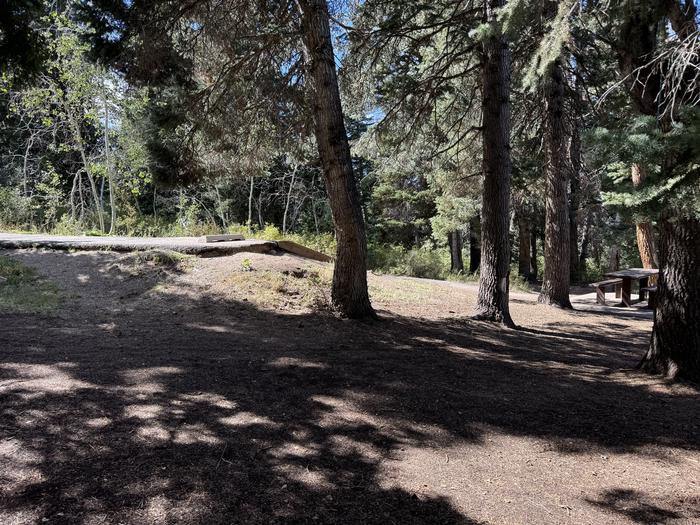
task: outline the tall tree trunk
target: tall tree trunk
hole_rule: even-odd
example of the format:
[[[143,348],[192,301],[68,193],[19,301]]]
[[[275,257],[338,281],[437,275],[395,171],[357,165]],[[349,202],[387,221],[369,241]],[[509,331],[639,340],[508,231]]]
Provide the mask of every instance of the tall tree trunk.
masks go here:
[[[291,181],[289,187],[286,198],[284,211],[283,216],[282,231],[285,235],[287,232],[287,221],[293,188],[295,183],[296,174],[297,168],[295,167],[292,173]]]
[[[319,222],[316,207],[316,202],[314,198],[312,196],[311,201],[311,207],[314,220],[315,231],[318,236],[320,233]]]
[[[115,231],[116,219],[116,205],[113,166],[111,156],[109,136],[109,125],[110,121],[109,112],[109,102],[108,102],[105,89],[103,84],[103,95],[105,116],[104,117],[104,135],[105,157],[106,168],[108,177],[108,188],[110,196],[110,225],[108,234],[112,235]]]
[[[217,202],[217,212],[222,225],[224,229],[227,229],[229,222],[227,213],[222,200],[220,191],[218,185],[214,184],[214,188],[216,196]]]
[[[254,183],[254,176],[251,176],[250,179],[249,189],[248,202],[248,212],[247,227],[249,231],[252,229],[252,221],[253,205]],[[261,223],[260,227],[262,228],[263,226]]]
[[[637,221],[635,225],[636,227],[636,238],[639,252],[643,267],[649,269],[654,268],[658,268],[658,258],[655,246],[653,225],[648,221]],[[635,189],[639,188],[643,185],[646,178],[646,170],[642,165],[634,163],[631,170],[633,186]]]
[[[481,237],[480,218],[478,215],[471,218],[469,222],[469,248],[470,252],[469,269],[470,273],[474,274],[479,270],[481,257]]]
[[[636,239],[643,267],[649,269],[658,267],[654,238],[654,232],[652,224],[649,222],[640,222],[636,224]]]
[[[261,188],[256,201],[257,218],[259,227],[261,229],[265,228],[265,223],[263,215],[263,207],[262,203],[263,193],[263,189]]]
[[[620,250],[618,245],[614,244],[610,247],[609,254],[608,271],[611,272],[618,271],[620,268]]]
[[[518,267],[519,275],[526,280],[530,280],[532,267],[531,260],[531,235],[530,222],[527,217],[519,214],[517,219],[518,225],[519,252],[518,261],[519,262]]]
[[[569,186],[570,191],[569,202],[569,232],[570,282],[579,282],[581,279],[581,271],[578,246],[579,232],[579,218],[578,216],[581,204],[581,173],[582,169],[581,150],[580,123],[577,117],[572,124],[571,137],[569,147],[570,175],[571,175]]]
[[[75,195],[77,191],[78,185],[78,180],[80,176],[80,170],[74,176],[71,190],[69,199],[71,211],[71,221],[75,223],[77,216],[77,207],[75,201]]]
[[[651,373],[661,373],[671,378],[684,377],[700,381],[700,306],[700,287],[697,282],[700,271],[700,219],[679,214],[672,218],[673,210],[668,210],[659,225],[660,231],[658,298],[651,341],[648,350],[639,367]],[[671,113],[677,109],[661,96],[665,72],[654,59],[660,38],[659,26],[665,27],[668,19],[677,37],[683,42],[697,30],[695,3],[688,1],[682,6],[675,0],[655,3],[629,2],[616,47],[621,71],[628,79],[629,92],[635,109],[641,114],[656,117],[660,129],[665,133],[671,130]],[[653,246],[649,241],[653,238],[649,227],[637,229],[640,254],[644,259],[653,260]],[[680,79],[686,86],[678,86],[681,93],[684,88],[691,88],[694,79]],[[643,169],[635,174],[643,180]],[[661,163],[666,166],[668,158]]]
[[[585,271],[589,254],[589,247],[590,243],[591,229],[592,214],[590,211],[585,218],[585,224],[583,232],[580,255],[579,258],[579,264],[580,272]]]
[[[89,182],[92,195],[95,206],[98,219],[98,224],[101,232],[104,233],[105,229],[103,211],[94,178],[90,172],[88,159],[85,149],[82,135],[79,124],[75,118],[69,105],[65,103],[65,108],[69,119],[69,123],[72,130],[75,142],[80,154],[84,170]],[[79,179],[80,184],[83,179]],[[81,212],[81,221],[82,219],[82,210]],[[81,200],[82,198],[82,190],[81,192]]]
[[[23,176],[22,181],[22,196],[28,196],[28,169],[29,155],[33,146],[34,142],[34,134],[31,134],[27,142],[23,158],[23,167],[22,172]]]
[[[546,215],[545,220],[544,273],[539,302],[563,308],[571,308],[569,296],[570,274],[570,260],[569,217],[567,197],[568,179],[567,175],[565,141],[566,133],[564,121],[564,78],[561,64],[559,60],[550,66],[544,89],[544,96],[546,109],[544,133],[545,167],[545,201]]]
[[[658,305],[655,312],[654,325],[650,347],[639,365],[641,369],[651,373],[659,373],[671,378],[682,377],[700,382],[700,289],[698,282],[700,270],[700,220],[696,218],[684,218],[672,220],[663,220],[660,224],[661,234],[660,239],[662,259],[660,275],[658,281]]]
[[[311,88],[310,98],[313,113],[316,139],[327,191],[334,219],[337,241],[337,247],[332,289],[332,302],[341,314],[350,318],[376,317],[369,300],[367,281],[367,243],[359,193],[354,176],[350,150],[344,122],[330,31],[328,7],[325,0],[298,0],[302,13],[302,29]]]
[[[157,209],[157,187],[154,181],[153,190],[153,204],[152,202],[153,214],[153,215],[157,225],[158,220]]]
[[[488,0],[485,19],[493,25],[494,34],[483,42],[482,91],[482,109],[483,187],[481,211],[481,258],[479,288],[475,314],[476,319],[499,322],[507,326],[514,327],[509,310],[509,281],[510,265],[509,210],[511,175],[510,140],[510,100],[511,56],[508,41],[496,28],[496,9],[504,5],[504,0]]]
[[[537,242],[537,238],[536,229],[531,229],[530,236],[531,244],[530,267],[530,281],[535,282],[538,277],[538,259]]]
[[[464,272],[464,268],[462,252],[463,245],[461,232],[457,231],[453,231],[448,234],[448,244],[450,249],[451,261],[451,268],[450,272],[453,274],[460,274]]]

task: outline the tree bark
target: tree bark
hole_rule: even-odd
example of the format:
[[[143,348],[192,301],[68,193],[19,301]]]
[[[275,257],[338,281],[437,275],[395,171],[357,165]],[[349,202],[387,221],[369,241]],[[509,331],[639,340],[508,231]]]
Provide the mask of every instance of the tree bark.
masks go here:
[[[511,118],[510,103],[511,55],[507,39],[497,31],[483,42],[482,91],[482,113],[483,183],[481,213],[481,256],[479,290],[474,318],[498,322],[510,327],[515,327],[509,312],[509,278],[510,268],[509,207],[511,178],[510,137],[510,122]],[[488,0],[486,10],[486,21],[496,26],[496,9],[504,5],[504,0]]]
[[[480,219],[478,215],[470,219],[469,224],[469,247],[470,251],[469,270],[473,274],[479,270],[481,257],[481,247],[480,240],[481,236]]]
[[[614,244],[610,247],[609,256],[608,271],[611,272],[618,271],[620,268],[620,250],[618,245]]]
[[[683,216],[671,217],[672,211],[668,209],[659,224],[660,234],[658,293],[652,336],[649,348],[640,365],[641,369],[651,373],[658,373],[670,378],[682,377],[700,382],[700,287],[698,283],[700,272],[700,219],[696,216]],[[663,10],[635,6],[625,21],[618,51],[623,72],[642,63],[646,65],[639,76],[648,83],[632,82],[630,88],[631,97],[640,113],[657,117],[659,128],[666,132],[670,131],[669,115],[659,97],[663,80],[658,68],[650,66],[653,62],[649,58],[658,42],[657,24],[665,23],[664,17],[668,18],[678,37],[683,41],[697,29],[696,16],[696,6],[691,2],[686,2],[683,10],[675,0],[665,0],[662,4]],[[643,245],[649,237],[643,231]]]
[[[28,169],[29,155],[33,146],[35,136],[33,132],[29,138],[26,145],[24,154],[23,159],[23,167],[22,172],[23,176],[22,181],[22,196],[28,196]]]
[[[153,186],[153,201],[152,205],[153,211],[153,215],[156,222],[156,224],[158,220],[157,209],[157,187],[154,181]]]
[[[580,272],[585,271],[589,254],[589,247],[590,243],[592,215],[590,211],[585,218],[580,254],[579,259],[579,264]]]
[[[655,246],[653,225],[648,221],[638,221],[635,223],[636,229],[636,238],[639,252],[643,267],[649,269],[654,268],[658,268],[658,258]],[[641,165],[636,163],[632,165],[632,177],[633,187],[636,189],[642,186],[646,177],[646,169]]]
[[[463,245],[461,232],[457,231],[453,231],[448,234],[448,244],[450,249],[451,261],[451,268],[450,272],[453,274],[460,274],[464,273],[464,268],[462,252]]]
[[[537,239],[536,230],[531,228],[530,235],[531,246],[530,265],[530,281],[533,282],[537,281],[538,275],[538,262]]]
[[[302,29],[307,61],[307,72],[311,89],[310,98],[314,122],[316,140],[336,230],[337,246],[332,288],[332,302],[341,314],[350,318],[377,317],[369,300],[367,281],[367,243],[359,193],[354,176],[349,144],[345,128],[331,37],[327,0],[298,0],[302,13]]]
[[[524,279],[529,281],[531,278],[532,263],[531,265],[531,236],[530,221],[525,217],[521,215],[518,215],[518,232],[519,246],[518,267],[519,275]]]
[[[101,232],[104,233],[105,229],[103,213],[94,178],[90,172],[88,160],[84,145],[82,134],[79,126],[68,103],[64,104],[66,113],[68,117],[70,126],[72,130],[75,142],[81,157],[83,168],[88,179],[94,202],[98,219],[98,224]],[[81,178],[78,183],[82,183]],[[81,200],[82,198],[82,190],[81,192]],[[81,221],[82,219],[82,211],[81,213]]]
[[[261,229],[265,228],[265,223],[263,215],[263,206],[262,202],[263,194],[263,188],[261,188],[256,201],[257,218],[259,227]]]
[[[294,186],[296,175],[297,168],[295,167],[292,172],[291,182],[290,183],[286,197],[284,211],[283,216],[282,231],[283,235],[287,233],[287,220],[292,193]]]
[[[578,242],[579,236],[579,213],[581,205],[581,173],[582,169],[581,150],[580,123],[578,118],[574,119],[569,148],[569,157],[571,173],[569,187],[570,191],[569,196],[569,228],[570,282],[579,282],[581,279],[581,271]]]
[[[111,157],[109,135],[109,126],[110,122],[109,111],[109,103],[103,85],[103,95],[105,115],[104,118],[104,132],[105,160],[108,179],[108,188],[110,195],[110,225],[108,233],[110,236],[115,232],[116,218],[116,202],[113,167]],[[103,207],[102,203],[99,207]]]
[[[655,247],[653,225],[649,222],[636,223],[636,238],[643,267],[649,269],[658,267]]]
[[[544,273],[542,287],[538,302],[564,308],[572,308],[569,297],[570,273],[570,258],[569,217],[567,196],[568,176],[566,164],[564,109],[564,78],[560,61],[556,61],[550,68],[544,87],[545,110],[544,142],[545,158],[545,200],[546,216],[545,220]]]
[[[253,204],[254,182],[254,178],[252,175],[250,178],[249,190],[248,201],[248,214],[247,227],[250,232],[252,225],[252,216]],[[260,227],[262,228],[263,226],[261,223]]]
[[[652,373],[661,374],[671,379],[684,378],[700,382],[700,289],[698,282],[700,272],[700,218],[683,218],[672,220],[663,220],[660,225],[661,233],[660,240],[662,257],[660,275],[658,281],[658,305],[655,312],[654,325],[650,346],[639,366],[642,370]]]

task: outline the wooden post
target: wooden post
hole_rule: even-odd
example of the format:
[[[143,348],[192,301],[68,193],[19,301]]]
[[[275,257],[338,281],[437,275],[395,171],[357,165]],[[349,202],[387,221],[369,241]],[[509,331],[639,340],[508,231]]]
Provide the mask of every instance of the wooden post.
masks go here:
[[[649,278],[643,278],[639,280],[639,297],[640,301],[644,301],[646,298],[646,292],[645,288],[647,287],[649,282]]]
[[[597,304],[605,306],[606,305],[605,294],[605,290],[603,286],[597,286],[596,289],[596,293],[597,295],[596,300]]]
[[[632,282],[631,278],[623,277],[622,290],[622,302],[624,306],[628,307],[632,307],[631,298],[631,282]]]

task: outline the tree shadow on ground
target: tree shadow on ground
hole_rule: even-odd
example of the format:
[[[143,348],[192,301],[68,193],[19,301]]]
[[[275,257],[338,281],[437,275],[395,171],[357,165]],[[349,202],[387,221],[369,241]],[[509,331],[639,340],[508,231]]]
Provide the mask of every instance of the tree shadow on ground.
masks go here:
[[[655,525],[673,522],[685,518],[678,510],[689,502],[682,501],[658,502],[644,493],[627,489],[615,489],[604,492],[598,500],[587,500],[593,505],[625,516],[634,522],[646,525]],[[697,509],[690,518],[700,519],[700,497],[696,497],[693,505]]]
[[[486,426],[505,434],[540,438],[562,453],[572,454],[593,449],[652,454],[656,445],[698,450],[698,397],[691,393],[657,394],[614,375],[615,369],[634,359],[647,338],[642,334],[624,334],[624,346],[616,326],[584,337],[579,333],[559,334],[557,325],[545,333],[511,331],[468,320],[428,320],[386,315],[384,322],[361,325],[316,315],[283,315],[197,290],[176,295],[156,292],[151,281],[141,286],[132,283],[134,297],[106,297],[104,308],[85,308],[76,298],[61,317],[2,315],[0,334],[0,423],[3,487],[0,491],[0,515],[29,523],[46,518],[51,523],[351,523],[477,523],[457,510],[448,500],[406,491],[386,477],[383,464],[398,458],[406,447],[448,446],[460,442],[480,443]],[[110,271],[93,274],[103,290],[118,289],[128,277],[112,266]],[[64,272],[65,288],[74,289],[69,272]]]

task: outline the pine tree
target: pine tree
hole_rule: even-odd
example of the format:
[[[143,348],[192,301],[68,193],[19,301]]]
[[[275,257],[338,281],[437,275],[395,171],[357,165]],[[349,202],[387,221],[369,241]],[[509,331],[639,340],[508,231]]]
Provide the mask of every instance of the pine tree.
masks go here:
[[[258,114],[263,113],[262,122],[283,122],[279,127],[285,129],[292,139],[299,136],[289,130],[315,136],[335,225],[337,248],[332,293],[334,305],[342,315],[353,318],[374,317],[367,289],[367,247],[364,222],[342,110],[330,29],[330,17],[326,1],[311,0],[290,4],[271,2],[254,3],[232,0],[223,3],[204,0],[192,2],[184,8],[166,0],[125,4],[111,0],[97,0],[85,5],[86,14],[99,28],[101,48],[111,52],[116,36],[121,36],[122,44],[136,49],[129,67],[132,73],[154,83],[183,86],[187,102],[194,100],[204,118],[199,127],[191,126],[181,143],[192,144],[197,131],[205,131],[210,124],[211,108],[218,108],[219,117],[240,123],[239,131],[250,129],[245,123],[259,124]],[[204,77],[205,85],[192,85],[201,54],[208,51],[207,45],[225,52],[225,59],[217,74]],[[191,165],[188,148],[166,147],[160,150],[166,164],[174,157],[179,165]],[[150,68],[154,60],[162,63]],[[195,170],[192,179],[201,177]]]
[[[631,187],[629,191],[608,195],[609,204],[621,205],[648,213],[656,211],[660,230],[659,249],[660,275],[658,285],[658,301],[650,346],[640,365],[643,370],[664,375],[700,380],[700,326],[696,321],[700,313],[700,242],[700,202],[697,191],[700,172],[698,165],[700,158],[700,112],[697,108],[700,95],[697,79],[698,57],[698,33],[695,3],[676,0],[658,2],[626,0],[614,3],[621,23],[614,28],[618,35],[612,46],[618,55],[621,72],[634,71],[633,75],[626,77],[628,93],[638,117],[632,120],[627,129],[616,135],[602,130],[597,137],[616,145],[608,149],[610,156],[618,159],[621,174]],[[629,179],[629,160],[646,167],[646,177],[633,183]],[[664,29],[669,23],[673,34]]]
[[[352,41],[348,74],[369,67],[373,74],[369,81],[370,101],[382,108],[383,117],[377,132],[392,135],[396,142],[414,144],[416,139],[426,139],[435,146],[435,156],[452,163],[464,162],[465,166],[451,172],[470,176],[472,156],[466,155],[477,138],[481,147],[482,164],[473,171],[483,175],[480,240],[480,291],[476,316],[513,326],[508,306],[510,259],[509,227],[511,162],[509,153],[510,131],[510,53],[506,36],[501,30],[499,11],[506,2],[444,0],[437,2],[402,3],[370,0],[362,4],[353,22]],[[469,264],[474,268],[476,248]],[[367,79],[367,75],[357,74],[357,78]]]

